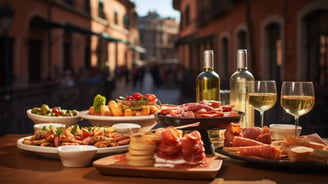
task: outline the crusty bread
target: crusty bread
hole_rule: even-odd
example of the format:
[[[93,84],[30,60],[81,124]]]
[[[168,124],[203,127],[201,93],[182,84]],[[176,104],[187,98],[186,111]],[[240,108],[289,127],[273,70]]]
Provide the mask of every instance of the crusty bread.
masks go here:
[[[328,152],[326,151],[305,146],[290,146],[287,152],[288,156],[289,159],[293,162],[323,162],[328,163]]]

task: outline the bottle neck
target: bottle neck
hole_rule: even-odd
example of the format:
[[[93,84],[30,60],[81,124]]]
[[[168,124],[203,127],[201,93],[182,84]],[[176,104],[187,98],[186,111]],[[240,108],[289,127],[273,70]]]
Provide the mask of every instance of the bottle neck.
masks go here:
[[[210,71],[214,70],[214,57],[213,50],[205,50],[204,53],[204,61],[203,70],[206,71]]]
[[[238,49],[237,52],[237,70],[247,70],[247,50],[245,49]]]

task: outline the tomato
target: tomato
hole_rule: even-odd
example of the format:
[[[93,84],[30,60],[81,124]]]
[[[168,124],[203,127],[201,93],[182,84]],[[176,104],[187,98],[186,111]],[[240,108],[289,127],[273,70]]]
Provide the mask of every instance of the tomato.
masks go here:
[[[145,96],[149,101],[153,101],[156,100],[156,96],[153,94],[145,94]]]
[[[52,113],[54,113],[59,116],[60,116],[60,110],[58,108],[54,107],[53,109],[52,107]]]
[[[47,141],[52,140],[53,139],[55,135],[52,131],[48,131],[45,136],[44,136]]]
[[[54,139],[54,145],[57,147],[61,145],[59,144],[61,144],[58,136],[55,136]]]
[[[134,100],[133,99],[133,97],[131,96],[127,96],[125,100],[130,101]]]
[[[138,100],[139,100],[144,96],[140,93],[134,93],[133,95],[133,99]]]

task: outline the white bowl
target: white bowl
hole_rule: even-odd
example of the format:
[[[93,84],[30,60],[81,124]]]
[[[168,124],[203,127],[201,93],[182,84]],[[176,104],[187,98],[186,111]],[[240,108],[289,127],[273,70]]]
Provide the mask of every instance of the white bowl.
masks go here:
[[[271,124],[270,126],[271,134],[274,140],[284,139],[287,135],[295,136],[295,125],[291,124]],[[299,136],[301,133],[302,127],[300,126],[298,126],[297,136]]]
[[[120,123],[112,125],[115,129],[114,130],[114,131],[120,133],[131,133],[129,132],[137,133],[141,127],[140,125],[133,123]]]
[[[79,113],[75,116],[51,116],[41,115],[35,114],[31,112],[31,109],[28,109],[26,112],[28,117],[36,124],[45,123],[61,123],[66,125],[67,127],[71,125],[80,121],[82,119],[79,117]]]
[[[41,130],[44,128],[42,127],[48,127],[52,126],[58,129],[59,128],[65,128],[65,124],[59,123],[41,123],[39,124],[34,124],[33,127],[34,127],[34,131]]]
[[[98,149],[97,147],[89,145],[67,145],[63,146],[58,146],[57,151],[63,165],[63,166],[68,167],[86,167],[90,165],[92,160],[94,157]]]

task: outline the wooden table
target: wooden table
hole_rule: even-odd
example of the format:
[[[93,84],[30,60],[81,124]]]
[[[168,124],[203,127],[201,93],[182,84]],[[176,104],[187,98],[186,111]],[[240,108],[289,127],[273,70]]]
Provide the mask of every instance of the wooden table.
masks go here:
[[[277,168],[272,168],[272,166],[256,166],[248,164],[244,162],[231,159],[225,159],[223,165],[216,178],[212,180],[186,180],[172,179],[150,178],[106,176],[99,173],[97,169],[93,167],[81,168],[67,168],[62,166],[60,160],[44,158],[33,153],[18,149],[16,146],[16,141],[20,138],[28,135],[22,135],[13,134],[0,137],[0,183],[31,183],[35,184],[42,183],[65,183],[76,184],[91,183],[95,184],[100,183],[130,183],[157,184],[166,183],[183,184],[187,183],[189,184],[198,183],[202,184],[229,183],[263,183],[263,180],[273,181],[279,183],[328,183],[328,169],[319,171],[309,170],[296,170]]]

